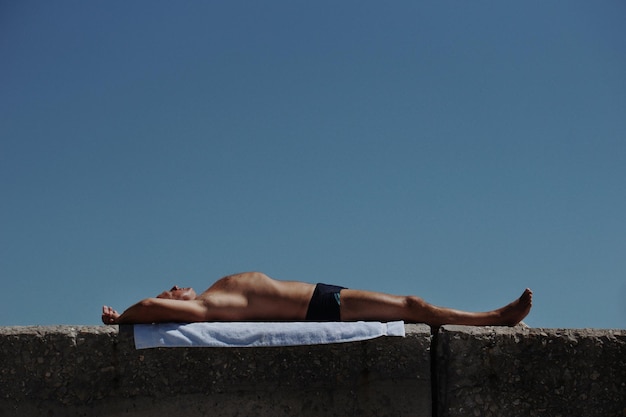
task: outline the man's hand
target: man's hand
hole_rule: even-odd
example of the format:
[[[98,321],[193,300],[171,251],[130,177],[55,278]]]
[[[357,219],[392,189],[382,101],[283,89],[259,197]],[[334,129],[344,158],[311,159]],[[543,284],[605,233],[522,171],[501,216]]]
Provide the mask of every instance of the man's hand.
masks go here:
[[[108,306],[103,306],[102,311],[102,322],[107,325],[119,324],[118,323],[118,319],[120,316],[120,314],[112,308]]]

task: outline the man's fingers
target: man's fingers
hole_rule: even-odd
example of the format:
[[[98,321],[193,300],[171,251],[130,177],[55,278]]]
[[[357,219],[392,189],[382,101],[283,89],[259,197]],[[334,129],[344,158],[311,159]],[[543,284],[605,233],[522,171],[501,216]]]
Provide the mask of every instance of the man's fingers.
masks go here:
[[[103,306],[102,310],[103,314],[110,315],[117,315],[117,312],[111,307],[107,306]]]
[[[115,310],[108,306],[103,306],[102,309],[102,319],[103,323],[108,324],[114,324],[118,314]]]

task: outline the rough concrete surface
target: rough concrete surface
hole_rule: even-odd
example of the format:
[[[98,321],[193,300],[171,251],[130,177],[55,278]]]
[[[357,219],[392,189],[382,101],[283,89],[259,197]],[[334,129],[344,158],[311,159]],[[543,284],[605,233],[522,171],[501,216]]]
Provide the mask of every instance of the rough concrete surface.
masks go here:
[[[196,416],[430,416],[432,411],[430,371],[430,328],[422,325],[406,325],[407,338],[390,337],[355,343],[275,348],[166,348],[135,350],[131,326],[123,326],[118,334],[117,326],[6,327],[0,329],[0,416],[171,416],[175,415]]]
[[[0,327],[0,416],[243,416],[427,416],[444,417],[473,416],[626,417],[626,330],[546,329],[444,326],[431,338],[430,328],[423,325],[406,325],[407,338],[390,337],[355,343],[273,348],[181,348],[135,349],[131,326],[96,326]]]
[[[549,329],[443,326],[436,337],[436,369],[438,408],[438,417],[475,416],[506,416],[597,417],[626,416],[626,330]]]

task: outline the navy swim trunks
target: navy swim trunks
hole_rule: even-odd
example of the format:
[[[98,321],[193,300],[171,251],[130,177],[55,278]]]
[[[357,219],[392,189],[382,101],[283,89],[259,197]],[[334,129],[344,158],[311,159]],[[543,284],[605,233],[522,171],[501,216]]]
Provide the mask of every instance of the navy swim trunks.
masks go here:
[[[310,321],[340,321],[340,291],[346,287],[318,283],[315,288],[309,304],[305,320]]]

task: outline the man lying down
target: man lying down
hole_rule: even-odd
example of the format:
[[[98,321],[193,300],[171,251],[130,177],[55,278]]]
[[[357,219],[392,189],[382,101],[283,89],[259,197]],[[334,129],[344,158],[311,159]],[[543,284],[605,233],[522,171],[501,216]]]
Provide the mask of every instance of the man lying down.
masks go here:
[[[526,289],[518,299],[498,309],[484,312],[468,312],[433,305],[416,296],[399,296],[376,292],[344,288],[339,286],[275,280],[260,272],[247,272],[221,278],[198,296],[193,289],[175,286],[153,298],[141,300],[120,314],[109,306],[102,306],[102,320],[104,324],[125,324],[175,322],[246,321],[393,321],[401,320],[413,323],[424,323],[434,327],[448,324],[482,326],[514,326],[526,317],[532,307],[532,290]]]

